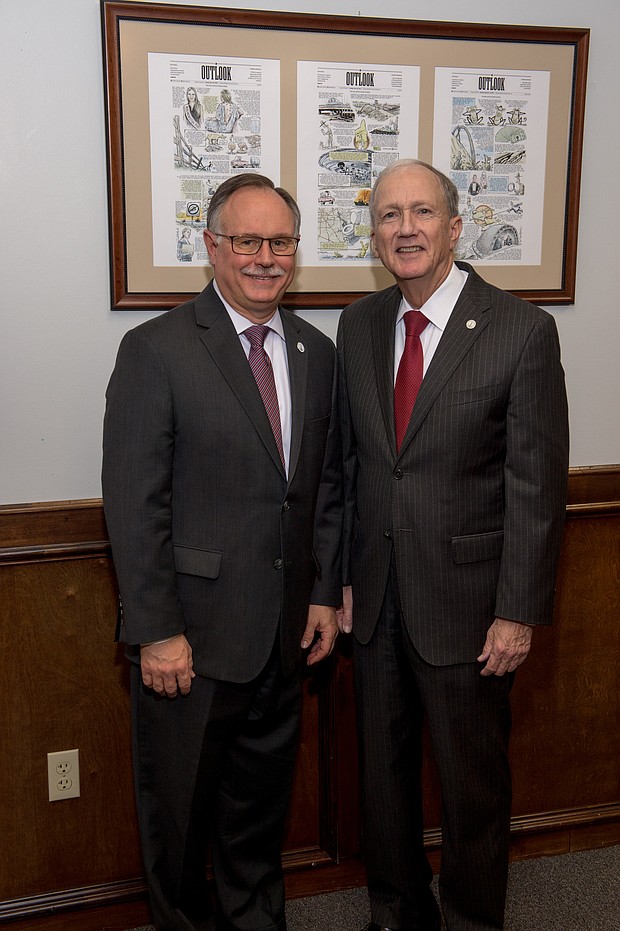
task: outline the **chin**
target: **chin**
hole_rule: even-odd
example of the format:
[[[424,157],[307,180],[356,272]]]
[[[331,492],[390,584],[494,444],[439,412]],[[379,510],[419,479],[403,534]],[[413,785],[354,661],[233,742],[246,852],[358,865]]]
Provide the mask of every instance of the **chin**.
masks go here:
[[[273,305],[274,309],[278,304],[283,292],[278,291],[276,292],[268,291],[270,292],[259,292],[261,291],[253,293],[254,300],[258,303]]]
[[[400,262],[395,264],[393,273],[398,277],[404,279],[411,279],[423,277],[427,273],[428,269],[421,263],[417,262]]]

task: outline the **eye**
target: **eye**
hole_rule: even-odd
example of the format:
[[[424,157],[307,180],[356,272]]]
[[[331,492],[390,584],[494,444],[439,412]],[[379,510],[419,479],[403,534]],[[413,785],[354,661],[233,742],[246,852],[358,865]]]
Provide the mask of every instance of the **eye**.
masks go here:
[[[398,215],[397,211],[390,210],[385,212],[380,219],[384,222],[389,222],[397,219]]]
[[[292,255],[296,252],[298,240],[294,237],[278,237],[270,239],[270,243],[272,252],[277,255]]]
[[[256,238],[250,237],[236,237],[235,242],[240,246],[246,248],[253,248],[260,245],[260,240]]]

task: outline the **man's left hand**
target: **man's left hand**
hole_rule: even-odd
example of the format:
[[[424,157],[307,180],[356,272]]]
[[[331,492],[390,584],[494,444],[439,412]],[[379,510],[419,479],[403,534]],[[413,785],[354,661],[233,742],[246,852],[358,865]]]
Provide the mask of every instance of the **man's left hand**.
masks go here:
[[[307,664],[312,665],[326,658],[332,652],[338,632],[336,607],[310,604],[307,623],[301,642],[302,649],[311,648],[307,657]]]
[[[483,650],[477,661],[485,664],[481,671],[481,676],[489,676],[493,675],[502,676],[513,671],[524,662],[529,652],[532,634],[532,627],[524,624],[501,618],[496,618],[488,631]]]

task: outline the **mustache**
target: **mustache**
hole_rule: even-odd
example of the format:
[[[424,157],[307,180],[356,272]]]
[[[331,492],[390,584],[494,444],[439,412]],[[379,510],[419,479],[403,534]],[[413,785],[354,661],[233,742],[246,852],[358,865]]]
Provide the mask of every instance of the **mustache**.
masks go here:
[[[257,265],[253,265],[241,269],[241,273],[248,276],[257,276],[275,278],[283,277],[285,273],[282,269],[276,267],[267,269],[263,266]]]

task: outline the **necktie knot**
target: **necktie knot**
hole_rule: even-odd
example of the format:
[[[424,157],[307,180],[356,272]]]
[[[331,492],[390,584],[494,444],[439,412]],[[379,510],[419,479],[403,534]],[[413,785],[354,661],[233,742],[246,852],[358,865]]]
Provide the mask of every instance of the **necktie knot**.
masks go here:
[[[405,313],[403,317],[404,323],[405,325],[406,337],[419,337],[428,324],[429,322],[425,315],[418,310],[410,310]]]
[[[265,339],[270,328],[265,325],[253,325],[243,331],[249,341],[252,348],[255,349],[259,349],[263,347]]]

